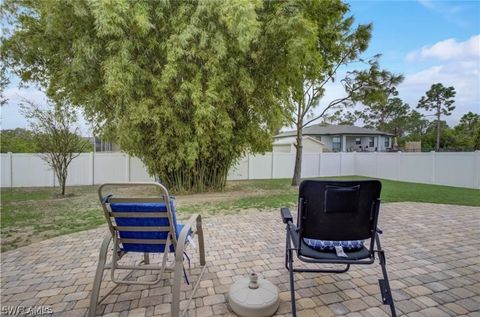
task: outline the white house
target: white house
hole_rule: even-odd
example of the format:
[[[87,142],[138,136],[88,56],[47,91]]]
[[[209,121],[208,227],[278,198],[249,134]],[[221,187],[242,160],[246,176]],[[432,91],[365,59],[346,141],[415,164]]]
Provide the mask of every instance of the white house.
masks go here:
[[[372,129],[360,127],[344,125],[334,125],[318,124],[303,128],[303,135],[322,142],[323,151],[344,152],[350,152],[355,151],[359,152],[388,151],[392,146],[392,140],[393,134]],[[296,131],[287,131],[274,136],[274,145],[282,139],[295,139]]]
[[[273,142],[272,146],[273,148],[273,152],[295,153],[296,137],[287,137],[283,138],[279,138]],[[309,136],[303,136],[302,140],[303,150],[304,153],[321,153],[323,150],[323,143],[317,139]]]

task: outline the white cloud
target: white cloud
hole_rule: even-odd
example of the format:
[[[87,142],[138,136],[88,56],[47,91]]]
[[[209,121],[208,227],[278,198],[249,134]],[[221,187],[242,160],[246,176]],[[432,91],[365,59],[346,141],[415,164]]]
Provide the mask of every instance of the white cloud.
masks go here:
[[[399,87],[400,94],[413,108],[416,107],[418,101],[434,83],[441,83],[445,86],[453,86],[456,91],[455,103],[456,107],[452,115],[446,119],[449,124],[453,125],[457,123],[462,115],[469,111],[480,113],[480,35],[476,35],[465,41],[461,42],[454,39],[450,39],[438,42],[430,46],[426,46],[419,50],[412,52],[407,55],[407,59],[413,62],[420,63],[427,59],[430,61],[437,61],[437,65],[431,66],[410,74],[405,74],[405,80]]]
[[[463,42],[457,42],[457,40],[453,38],[438,42],[430,46],[425,46],[418,50],[409,53],[406,57],[407,61],[412,61],[428,59],[449,60],[461,60],[473,58],[480,59],[480,35],[475,35]]]

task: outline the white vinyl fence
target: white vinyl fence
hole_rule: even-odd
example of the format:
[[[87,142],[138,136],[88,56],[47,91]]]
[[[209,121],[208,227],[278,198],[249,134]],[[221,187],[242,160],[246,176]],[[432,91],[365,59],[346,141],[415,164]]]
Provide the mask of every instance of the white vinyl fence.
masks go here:
[[[357,175],[412,182],[446,185],[473,188],[480,188],[480,151],[472,152],[438,153],[434,152],[426,153],[355,153],[307,153],[303,154],[302,177],[338,176]],[[67,185],[94,185],[109,181],[152,181],[143,164],[138,158],[132,157],[120,152],[111,153],[82,153],[70,164]],[[23,154],[1,153],[1,187],[59,186],[55,177],[53,172],[37,154]],[[293,175],[295,154],[291,153],[279,153],[275,152],[262,155],[248,155],[239,161],[236,166],[231,169],[228,176],[228,180],[266,179],[289,178]]]

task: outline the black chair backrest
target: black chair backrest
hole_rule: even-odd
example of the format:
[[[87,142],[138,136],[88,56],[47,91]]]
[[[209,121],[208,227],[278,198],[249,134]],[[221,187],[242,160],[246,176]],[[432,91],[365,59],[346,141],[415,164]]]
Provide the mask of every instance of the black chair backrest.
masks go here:
[[[373,230],[376,229],[380,199],[381,185],[380,181],[376,180],[342,181],[320,180],[305,180],[300,184],[299,193],[299,202],[298,225],[300,238],[305,238],[323,240],[361,240],[373,238]]]

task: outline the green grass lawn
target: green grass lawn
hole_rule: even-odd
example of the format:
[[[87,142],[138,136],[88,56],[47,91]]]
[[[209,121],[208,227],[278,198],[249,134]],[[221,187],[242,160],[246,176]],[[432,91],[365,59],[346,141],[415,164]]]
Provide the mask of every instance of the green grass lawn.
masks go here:
[[[49,188],[29,188],[1,189],[1,251],[9,250],[38,241],[65,234],[94,228],[106,223],[99,204],[95,186],[81,186],[79,187],[69,187],[67,191],[75,195],[72,197],[56,199],[52,196],[59,189]],[[283,207],[292,207],[296,205],[298,188],[290,186],[290,179],[278,179],[274,180],[236,181],[228,182],[225,192],[188,195],[178,195],[176,200],[179,218],[185,218],[192,213],[199,213],[203,215],[237,213],[247,209],[268,210]],[[476,206],[480,206],[480,190],[402,182],[387,180],[382,180],[382,199],[383,203],[394,202],[422,202]],[[142,188],[125,188],[122,193],[131,194],[136,190],[142,192]],[[338,177],[329,179],[367,179],[364,177]]]

